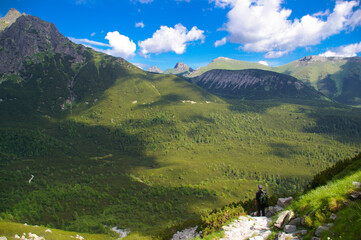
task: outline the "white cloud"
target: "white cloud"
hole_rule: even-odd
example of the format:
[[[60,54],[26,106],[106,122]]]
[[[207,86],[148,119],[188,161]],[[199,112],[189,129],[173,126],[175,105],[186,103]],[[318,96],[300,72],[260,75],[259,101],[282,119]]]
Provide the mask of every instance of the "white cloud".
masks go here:
[[[144,28],[144,26],[145,26],[143,22],[139,22],[135,24],[135,27],[139,28],[137,27]]]
[[[269,64],[265,61],[260,61],[257,63],[263,64],[261,65],[269,66]]]
[[[165,26],[161,26],[153,35],[152,37],[138,43],[139,47],[141,48],[141,52],[143,56],[147,56],[147,54],[151,53],[155,53],[157,54],[167,52],[174,52],[177,54],[182,54],[185,52],[187,44],[191,42],[200,40],[203,42],[205,38],[204,31],[199,29],[195,26],[189,31],[181,24],[177,24],[174,28]]]
[[[120,57],[128,59],[134,57],[135,55],[136,48],[136,44],[126,36],[122,35],[117,31],[113,31],[115,32],[108,32],[108,33],[105,38],[109,41],[109,44],[104,43],[91,40],[87,39],[78,39],[70,37],[68,38],[72,41],[78,44],[81,44],[94,49],[95,50],[101,52],[103,52],[116,57]],[[96,48],[98,47],[106,48],[104,49]]]
[[[236,0],[210,0],[210,2],[214,2],[216,7],[223,8],[225,8],[227,6],[232,6],[238,1]]]
[[[218,47],[226,44],[227,42],[227,37],[222,38],[221,40],[217,40],[214,44],[215,47]]]
[[[122,35],[117,31],[113,31],[115,32],[108,32],[105,38],[105,39],[109,40],[109,44],[112,48],[105,51],[105,52],[113,56],[126,58],[127,59],[133,57],[135,54],[136,48],[136,44],[126,36]]]
[[[93,32],[91,35],[92,37],[96,35],[96,32]]]
[[[318,44],[323,40],[333,35],[357,26],[361,24],[361,9],[354,11],[355,8],[359,7],[359,1],[342,1],[338,0],[332,12],[326,10],[312,15],[305,15],[299,19],[289,20],[292,10],[281,7],[283,0],[214,0],[216,7],[223,7],[230,6],[232,9],[227,13],[228,21],[223,27],[230,35],[226,38],[230,42],[240,44],[243,51],[258,52],[266,52],[266,57],[271,58],[279,57],[284,55],[298,47],[305,47]]]
[[[110,45],[108,44],[103,43],[87,39],[78,39],[70,37],[68,37],[71,41],[76,43],[78,44],[82,44],[87,46],[91,46],[96,45],[94,46],[110,47]]]
[[[357,43],[344,46],[339,47],[333,50],[334,51],[329,50],[324,53],[320,54],[319,55],[319,56],[328,57],[353,57],[358,55],[356,54],[361,52],[361,42]]]

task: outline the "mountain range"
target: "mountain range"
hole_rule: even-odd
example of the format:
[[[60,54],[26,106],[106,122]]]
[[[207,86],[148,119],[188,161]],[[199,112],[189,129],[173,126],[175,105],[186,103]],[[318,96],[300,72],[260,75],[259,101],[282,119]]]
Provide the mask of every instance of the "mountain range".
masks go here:
[[[0,33],[0,155],[1,162],[0,217],[5,220],[59,228],[70,231],[107,234],[111,226],[132,231],[128,239],[149,239],[180,223],[200,218],[204,213],[235,201],[253,201],[255,185],[262,184],[268,188],[270,195],[284,195],[302,191],[313,175],[340,160],[354,156],[361,148],[361,109],[333,102],[295,77],[267,70],[213,70],[191,79],[168,74],[155,74],[144,71],[121,58],[116,58],[72,42],[61,34],[53,24],[30,15],[18,14],[12,9],[11,14],[17,17],[13,23],[9,23]],[[175,69],[190,71],[188,67],[179,62]]]

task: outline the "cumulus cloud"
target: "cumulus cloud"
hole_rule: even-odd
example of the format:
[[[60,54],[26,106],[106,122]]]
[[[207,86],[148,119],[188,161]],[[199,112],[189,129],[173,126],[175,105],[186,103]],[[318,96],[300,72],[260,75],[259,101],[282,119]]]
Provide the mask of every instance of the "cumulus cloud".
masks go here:
[[[221,40],[217,40],[214,44],[215,47],[218,47],[226,44],[227,42],[227,37],[222,38]]]
[[[355,10],[355,8],[359,7],[360,1],[336,1],[336,4],[332,12],[326,10],[312,15],[306,15],[299,19],[289,20],[292,10],[281,7],[283,0],[214,0],[216,7],[223,7],[230,6],[231,8],[227,15],[229,21],[224,25],[224,29],[230,34],[227,38],[229,42],[240,44],[243,51],[258,52],[266,52],[266,57],[270,58],[274,58],[282,56],[299,47],[304,47],[318,44],[323,40],[342,31],[354,28],[361,24],[361,9]]]
[[[268,61],[260,61],[258,63],[262,64],[263,65],[268,66],[270,65],[266,62]]]
[[[361,42],[358,43],[352,44],[344,46],[339,47],[331,51],[331,50],[326,51],[326,52],[319,55],[319,56],[330,57],[353,57],[358,55],[356,54],[361,52]]]
[[[191,42],[199,40],[203,42],[205,38],[204,31],[199,29],[195,26],[189,31],[181,24],[176,24],[174,28],[166,26],[162,26],[154,33],[152,37],[138,43],[138,44],[141,49],[141,54],[146,57],[150,53],[156,53],[156,54],[168,52],[174,52],[177,54],[182,54],[185,52],[187,44]]]
[[[109,41],[109,44],[104,43],[91,40],[87,39],[78,39],[70,37],[68,38],[72,41],[78,44],[81,44],[94,49],[95,50],[101,52],[103,52],[116,57],[120,57],[128,59],[134,57],[135,55],[136,48],[136,44],[126,36],[122,35],[117,31],[113,31],[115,32],[108,32],[108,33],[105,38]]]
[[[143,22],[139,22],[135,24],[135,27],[139,28],[137,27],[144,28],[144,26],[145,26]]]
[[[117,31],[113,31],[115,32],[108,32],[105,38],[105,39],[109,40],[109,44],[111,47],[111,49],[106,50],[106,54],[107,53],[113,56],[126,58],[130,58],[134,56],[135,54],[136,48],[136,44],[126,36],[122,35]]]
[[[70,37],[68,37],[69,39],[70,40],[75,43],[84,45],[89,47],[94,46],[110,47],[110,45],[108,44],[95,41],[87,39],[78,39]]]

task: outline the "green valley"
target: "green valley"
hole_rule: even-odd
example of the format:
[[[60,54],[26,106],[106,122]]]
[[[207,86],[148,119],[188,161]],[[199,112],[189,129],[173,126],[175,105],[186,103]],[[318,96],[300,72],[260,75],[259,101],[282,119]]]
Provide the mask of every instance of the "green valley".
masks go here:
[[[287,98],[251,100],[221,98],[183,79],[173,75],[147,73],[121,58],[116,58],[73,43],[58,33],[54,26],[29,15],[19,17],[15,23],[0,33],[0,44],[13,44],[5,52],[0,49],[0,55],[10,59],[12,69],[0,75],[0,163],[1,167],[0,212],[0,229],[14,226],[9,221],[37,225],[82,233],[110,234],[109,226],[130,230],[129,239],[149,238],[162,235],[167,228],[189,221],[196,221],[211,210],[236,201],[254,200],[255,186],[261,183],[270,189],[269,194],[281,196],[301,191],[316,173],[334,164],[341,159],[352,157],[358,153],[361,145],[361,109],[343,105],[325,99]],[[5,41],[12,33],[21,31],[30,42]],[[20,58],[21,44],[29,44],[34,54]]]

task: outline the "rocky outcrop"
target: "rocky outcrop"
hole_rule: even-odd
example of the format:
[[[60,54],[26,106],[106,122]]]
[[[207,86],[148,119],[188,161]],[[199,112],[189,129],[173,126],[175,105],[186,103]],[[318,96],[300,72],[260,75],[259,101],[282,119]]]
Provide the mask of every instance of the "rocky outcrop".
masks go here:
[[[36,54],[46,52],[50,54],[58,54],[71,58],[74,63],[79,63],[83,62],[85,58],[82,54],[85,48],[81,45],[77,45],[73,43],[68,39],[59,33],[54,24],[44,21],[37,17],[29,15],[22,15],[15,19],[17,20],[0,33],[0,73],[9,74],[19,73],[24,68],[24,61],[30,60],[33,61],[42,61],[37,58]],[[14,10],[10,10],[10,15],[17,15]]]
[[[146,71],[153,73],[163,73],[163,71],[159,68],[156,66],[154,66],[150,68]]]
[[[247,70],[212,70],[202,74],[202,75],[193,79],[192,81],[199,86],[215,94],[227,97],[234,98],[258,99],[273,98],[304,98],[311,99],[320,98],[322,94],[321,94],[307,86],[303,83],[295,78],[290,76],[269,71],[254,69],[249,69]]]
[[[25,13],[22,14],[18,11],[15,9],[13,8],[9,10],[5,17],[1,18],[0,21],[0,31],[2,31],[6,28],[13,24],[16,20],[18,18],[23,15],[25,15]]]

